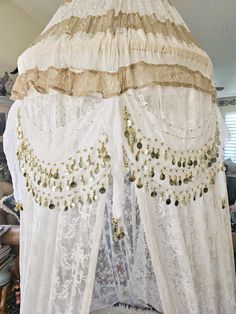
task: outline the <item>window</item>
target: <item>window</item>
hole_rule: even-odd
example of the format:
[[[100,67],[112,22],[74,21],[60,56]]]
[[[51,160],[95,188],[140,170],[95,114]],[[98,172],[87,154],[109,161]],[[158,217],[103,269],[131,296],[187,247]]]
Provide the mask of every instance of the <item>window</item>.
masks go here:
[[[227,159],[232,158],[230,159],[234,162],[236,162],[236,112],[230,112],[225,114],[225,122],[230,132],[230,135],[231,139],[226,145],[224,151],[224,155],[225,159]]]

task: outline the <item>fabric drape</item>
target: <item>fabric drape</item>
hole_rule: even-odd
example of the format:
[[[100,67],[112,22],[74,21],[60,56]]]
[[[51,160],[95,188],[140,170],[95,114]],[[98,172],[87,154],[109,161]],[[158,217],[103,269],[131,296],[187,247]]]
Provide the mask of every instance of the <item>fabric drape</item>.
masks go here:
[[[73,0],[64,2],[37,40],[19,57],[19,76],[13,89],[14,104],[10,112],[4,137],[4,147],[13,180],[15,198],[23,207],[21,214],[21,313],[49,314],[132,313],[148,311],[169,314],[232,314],[236,312],[234,266],[232,244],[223,161],[223,133],[221,116],[216,105],[211,61],[198,45],[175,8],[167,0],[89,0],[85,1]]]

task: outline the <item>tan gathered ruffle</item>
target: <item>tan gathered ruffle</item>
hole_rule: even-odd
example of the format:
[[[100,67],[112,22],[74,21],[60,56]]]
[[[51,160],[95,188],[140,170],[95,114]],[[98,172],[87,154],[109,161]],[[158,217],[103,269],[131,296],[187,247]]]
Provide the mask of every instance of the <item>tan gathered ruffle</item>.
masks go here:
[[[81,73],[77,73],[67,68],[59,69],[51,67],[44,71],[33,69],[29,70],[18,77],[14,86],[11,97],[13,100],[22,99],[26,96],[31,87],[35,88],[39,93],[46,94],[51,89],[55,90],[67,95],[74,96],[84,96],[96,93],[101,94],[105,99],[122,93],[130,89],[135,89],[153,85],[193,88],[211,94],[215,100],[215,88],[210,79],[206,78],[198,71],[193,71],[186,67],[178,65],[161,65],[149,64],[142,62],[137,63],[126,67],[120,68],[118,72],[113,73],[107,72],[100,72],[92,70],[88,70]]]
[[[115,34],[118,30],[122,28],[138,30],[142,30],[146,33],[161,34],[167,37],[174,38],[182,42],[199,46],[187,28],[182,25],[177,25],[168,20],[162,21],[158,20],[155,14],[149,15],[141,15],[138,13],[127,13],[121,12],[117,15],[115,15],[115,10],[109,10],[106,15],[100,16],[89,16],[82,18],[73,16],[68,19],[56,24],[43,33],[31,44],[34,45],[39,42],[50,37],[54,37],[58,38],[64,34],[68,34],[72,37],[78,32],[85,32],[91,34],[102,32],[110,31]]]

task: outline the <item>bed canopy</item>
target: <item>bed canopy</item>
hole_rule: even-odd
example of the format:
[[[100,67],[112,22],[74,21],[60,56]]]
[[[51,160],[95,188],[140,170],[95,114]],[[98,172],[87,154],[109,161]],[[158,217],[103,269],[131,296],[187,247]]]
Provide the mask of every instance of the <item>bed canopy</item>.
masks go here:
[[[20,57],[18,64],[20,74],[13,89],[12,97],[15,101],[10,113],[4,138],[9,167],[12,175],[17,206],[24,209],[21,213],[21,314],[48,314],[131,313],[140,312],[174,314],[236,314],[235,303],[234,268],[229,216],[223,164],[221,119],[215,101],[216,96],[210,59],[195,40],[175,8],[166,0],[73,0],[64,2],[41,34]]]

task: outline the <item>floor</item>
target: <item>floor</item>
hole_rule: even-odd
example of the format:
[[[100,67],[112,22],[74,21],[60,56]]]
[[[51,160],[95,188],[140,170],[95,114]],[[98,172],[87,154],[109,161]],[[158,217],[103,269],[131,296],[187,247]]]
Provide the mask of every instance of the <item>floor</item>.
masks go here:
[[[108,309],[97,311],[90,314],[142,314],[158,314],[158,312],[156,311],[147,310],[143,310],[128,308],[124,306],[119,306],[121,305]],[[15,298],[10,298],[7,303],[7,307],[6,314],[19,314],[20,312],[20,308],[19,306],[15,304]],[[235,270],[236,268],[236,251],[235,253]]]

